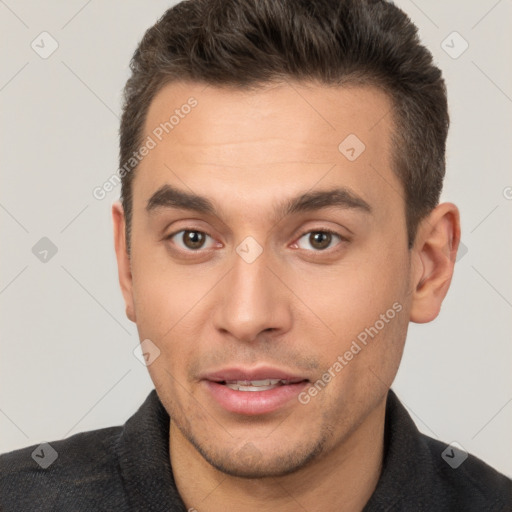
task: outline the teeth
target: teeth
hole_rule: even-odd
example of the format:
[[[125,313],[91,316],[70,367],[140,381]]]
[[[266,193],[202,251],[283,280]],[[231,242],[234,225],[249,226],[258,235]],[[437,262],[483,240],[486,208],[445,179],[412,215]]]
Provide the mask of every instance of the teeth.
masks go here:
[[[272,386],[281,383],[286,383],[286,380],[274,379],[266,379],[264,380],[242,380],[226,381],[226,384],[233,384],[245,386]]]
[[[255,386],[273,386],[282,382],[278,379],[264,379],[266,380],[261,380],[247,381],[245,382],[249,382],[250,385]]]
[[[287,383],[285,380],[275,379],[267,379],[263,380],[256,380],[250,381],[244,380],[230,381],[226,381],[225,385],[229,388],[234,390],[241,391],[263,391],[273,389],[279,385]]]
[[[234,390],[241,391],[259,391],[257,392],[273,389],[277,386],[244,386],[233,384],[226,384],[227,387]]]

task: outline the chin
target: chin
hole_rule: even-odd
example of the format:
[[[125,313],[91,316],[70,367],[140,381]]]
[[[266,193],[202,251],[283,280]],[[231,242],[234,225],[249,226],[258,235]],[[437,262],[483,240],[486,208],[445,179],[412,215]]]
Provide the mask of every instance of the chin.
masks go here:
[[[196,449],[208,463],[222,473],[239,478],[256,479],[285,476],[297,472],[312,463],[324,450],[326,440],[322,439],[315,443],[308,446],[300,445],[286,448],[282,447],[278,452],[274,447],[259,448],[255,443],[247,442],[241,446],[230,450],[226,447],[218,449],[209,445],[205,446],[198,445],[194,439],[189,439]]]

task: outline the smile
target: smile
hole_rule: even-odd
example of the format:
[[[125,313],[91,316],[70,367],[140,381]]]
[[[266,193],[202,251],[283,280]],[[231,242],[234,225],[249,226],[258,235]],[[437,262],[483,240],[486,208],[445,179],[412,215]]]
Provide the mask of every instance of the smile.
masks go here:
[[[220,382],[229,388],[233,390],[247,392],[254,392],[270,390],[275,388],[279,386],[290,384],[292,382],[286,380],[278,379],[265,379],[263,380],[256,380],[250,381],[246,380],[228,381]]]

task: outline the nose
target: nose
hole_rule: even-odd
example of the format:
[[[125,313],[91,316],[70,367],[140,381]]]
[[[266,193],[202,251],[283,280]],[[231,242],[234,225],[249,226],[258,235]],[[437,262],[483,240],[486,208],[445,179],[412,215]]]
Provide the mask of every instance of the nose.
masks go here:
[[[239,341],[249,342],[257,340],[262,333],[274,332],[274,336],[284,333],[291,328],[292,316],[289,292],[276,276],[279,272],[275,268],[269,269],[269,262],[264,251],[255,261],[249,263],[235,253],[233,267],[217,289],[218,294],[214,317],[215,327],[224,334],[228,333]]]

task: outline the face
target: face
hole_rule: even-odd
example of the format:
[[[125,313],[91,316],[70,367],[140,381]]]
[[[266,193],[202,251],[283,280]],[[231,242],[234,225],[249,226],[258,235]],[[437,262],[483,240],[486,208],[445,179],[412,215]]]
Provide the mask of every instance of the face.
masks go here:
[[[123,284],[129,317],[136,322],[141,341],[148,339],[161,352],[148,367],[160,399],[172,418],[170,427],[190,443],[212,466],[229,474],[250,477],[282,475],[293,472],[346,445],[382,404],[399,365],[409,320],[411,256],[407,244],[403,187],[392,170],[390,102],[385,94],[368,86],[339,88],[300,84],[282,84],[251,92],[175,83],[164,87],[150,104],[144,134],[156,143],[139,164],[133,183],[132,249],[130,275]],[[172,127],[163,125],[178,108]]]

